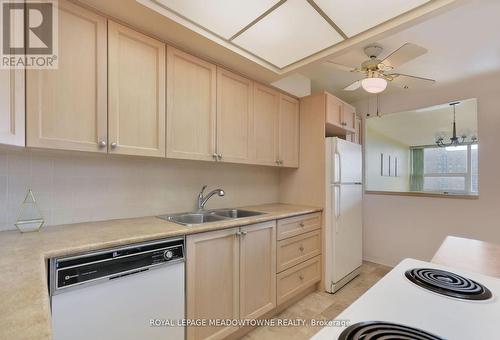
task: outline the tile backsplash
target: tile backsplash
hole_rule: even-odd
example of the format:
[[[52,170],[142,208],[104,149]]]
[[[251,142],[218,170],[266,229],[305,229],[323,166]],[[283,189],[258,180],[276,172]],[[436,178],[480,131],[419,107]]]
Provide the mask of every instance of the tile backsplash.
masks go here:
[[[133,157],[4,147],[0,149],[0,230],[15,229],[14,223],[28,188],[32,189],[47,225],[69,224],[88,221],[156,215],[171,212],[189,211],[195,209],[197,195],[202,185],[207,184],[209,189],[220,187],[226,191],[226,197],[215,197],[207,203],[207,208],[214,208],[278,202],[279,169],[268,167],[228,164],[209,162]]]

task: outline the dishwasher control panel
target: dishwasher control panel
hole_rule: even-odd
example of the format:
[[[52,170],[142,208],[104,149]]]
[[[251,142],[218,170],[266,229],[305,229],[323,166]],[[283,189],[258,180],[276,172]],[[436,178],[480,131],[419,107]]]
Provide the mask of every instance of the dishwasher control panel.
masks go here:
[[[184,238],[177,238],[136,244],[87,253],[74,256],[55,258],[50,260],[49,280],[52,295],[56,294],[59,290],[91,283],[102,280],[113,280],[121,277],[146,271],[157,266],[166,265],[172,262],[184,261]]]

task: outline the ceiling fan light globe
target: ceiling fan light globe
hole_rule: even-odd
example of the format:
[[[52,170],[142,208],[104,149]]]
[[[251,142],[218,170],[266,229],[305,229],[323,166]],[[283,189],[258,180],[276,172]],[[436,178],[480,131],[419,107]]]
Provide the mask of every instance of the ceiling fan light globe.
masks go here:
[[[361,85],[364,90],[370,93],[376,94],[382,92],[386,89],[387,85],[387,80],[386,80],[382,78],[375,77],[371,77],[373,78],[366,78],[362,80],[361,81]]]

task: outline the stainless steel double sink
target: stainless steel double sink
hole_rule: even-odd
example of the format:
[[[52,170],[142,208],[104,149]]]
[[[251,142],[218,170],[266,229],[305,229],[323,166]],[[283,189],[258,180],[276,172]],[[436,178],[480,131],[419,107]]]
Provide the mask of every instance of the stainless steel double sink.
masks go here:
[[[183,213],[166,215],[156,216],[161,219],[162,219],[183,225],[188,226],[219,221],[236,219],[241,218],[256,216],[265,214],[266,213],[247,210],[237,209],[217,209],[219,210],[214,210],[194,212]]]

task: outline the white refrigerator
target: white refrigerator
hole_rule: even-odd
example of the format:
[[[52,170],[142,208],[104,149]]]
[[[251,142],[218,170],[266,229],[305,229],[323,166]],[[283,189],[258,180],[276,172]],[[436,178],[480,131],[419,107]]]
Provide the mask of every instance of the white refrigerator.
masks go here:
[[[349,142],[337,137],[326,138],[326,200],[325,223],[326,252],[325,261],[325,288],[327,292],[333,293],[358,275],[362,261],[362,198],[363,194],[362,175],[362,152],[361,145]]]

